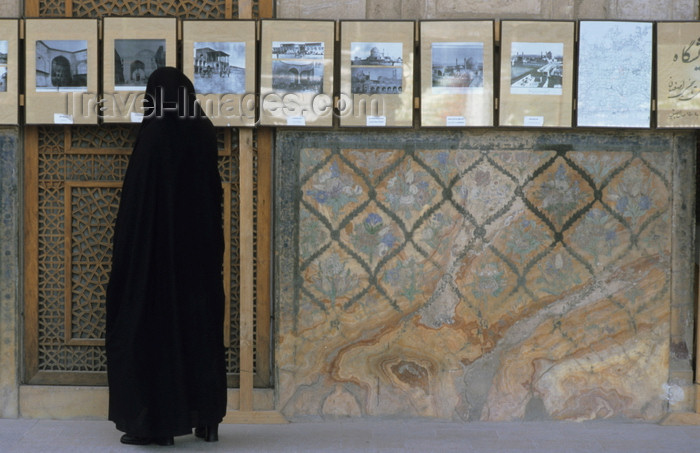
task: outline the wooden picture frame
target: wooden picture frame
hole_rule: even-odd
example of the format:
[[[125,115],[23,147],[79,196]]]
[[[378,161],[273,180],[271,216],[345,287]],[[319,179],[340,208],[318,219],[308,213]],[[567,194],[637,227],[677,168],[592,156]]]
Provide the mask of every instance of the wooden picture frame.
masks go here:
[[[105,17],[103,21],[104,36],[103,41],[103,119],[104,123],[120,123],[141,122],[143,118],[143,102],[145,88],[148,76],[159,66],[176,66],[177,44],[177,19],[156,17]]]
[[[300,126],[331,127],[333,123],[333,95],[335,32],[335,22],[322,20],[262,20],[261,25],[261,49],[260,102],[261,124],[265,126]]]
[[[7,125],[19,125],[19,53],[19,21],[16,19],[0,19],[0,124]]]
[[[413,90],[414,43],[415,27],[414,21],[340,21],[340,95],[338,105],[338,112],[341,127],[411,127],[413,123],[414,97]]]
[[[577,127],[649,128],[651,124],[653,45],[653,22],[613,21],[579,21],[579,41],[577,103]]]
[[[485,127],[494,126],[494,20],[465,20],[463,21],[420,21],[420,47],[421,61],[420,66],[421,96],[420,109],[421,127],[457,127],[464,126]]]
[[[685,22],[660,22],[656,23],[657,31],[656,55],[657,61],[656,70],[657,128],[700,128],[700,21]]]
[[[26,35],[25,42],[25,116],[27,124],[97,124],[99,117],[98,92],[98,19],[55,19],[26,19],[25,24]]]
[[[499,99],[499,126],[535,127],[571,127],[573,114],[573,93],[575,21],[526,21],[506,20],[501,22],[500,88]]]
[[[253,127],[256,121],[256,99],[255,95],[256,67],[256,22],[252,20],[183,20],[182,50],[183,72],[193,82],[200,106],[215,126],[224,127]]]

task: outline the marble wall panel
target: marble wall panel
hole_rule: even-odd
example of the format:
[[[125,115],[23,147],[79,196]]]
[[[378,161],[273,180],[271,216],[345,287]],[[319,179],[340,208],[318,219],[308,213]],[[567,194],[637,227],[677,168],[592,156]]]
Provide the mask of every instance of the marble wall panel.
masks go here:
[[[673,133],[620,132],[616,134],[492,132],[477,134],[445,132],[357,133],[300,133],[284,131],[277,136],[276,310],[278,407],[291,419],[347,416],[424,417],[459,420],[584,420],[615,417],[656,421],[668,408],[665,392],[669,382],[674,155],[693,155],[692,140],[676,140]]]
[[[21,216],[19,171],[21,158],[19,134],[16,127],[0,128],[0,364],[0,418],[8,418],[17,417],[19,412],[19,350],[21,326],[20,321],[20,246],[20,234]]]

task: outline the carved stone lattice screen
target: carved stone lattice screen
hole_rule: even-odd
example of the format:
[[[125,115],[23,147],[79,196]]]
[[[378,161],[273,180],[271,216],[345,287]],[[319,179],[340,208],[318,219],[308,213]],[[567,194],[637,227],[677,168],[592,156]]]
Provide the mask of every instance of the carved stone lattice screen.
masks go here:
[[[65,127],[49,126],[37,128],[38,150],[37,262],[38,296],[37,304],[36,357],[29,357],[31,383],[56,383],[97,384],[105,382],[106,361],[103,347],[105,323],[104,293],[110,270],[113,224],[118,208],[121,183],[125,173],[131,148],[138,126],[104,126]],[[230,251],[225,270],[228,278],[227,321],[227,368],[230,384],[235,386],[239,369],[239,256],[238,252],[239,220],[237,134],[224,129],[218,131],[220,152],[219,167],[224,187],[227,236]]]

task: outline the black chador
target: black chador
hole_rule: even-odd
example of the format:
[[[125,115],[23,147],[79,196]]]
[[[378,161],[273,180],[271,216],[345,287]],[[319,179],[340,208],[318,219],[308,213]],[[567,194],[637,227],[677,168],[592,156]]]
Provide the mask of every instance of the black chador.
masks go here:
[[[128,164],[115,226],[111,275],[107,291],[106,345],[109,389],[109,417],[124,434],[121,442],[142,444],[151,443],[171,444],[174,436],[189,434],[197,427],[197,436],[216,441],[216,429],[226,412],[226,377],[223,338],[224,299],[222,272],[224,245],[222,225],[222,188],[217,166],[217,142],[214,128],[195,102],[193,84],[175,68],[159,68],[148,79],[145,117]]]

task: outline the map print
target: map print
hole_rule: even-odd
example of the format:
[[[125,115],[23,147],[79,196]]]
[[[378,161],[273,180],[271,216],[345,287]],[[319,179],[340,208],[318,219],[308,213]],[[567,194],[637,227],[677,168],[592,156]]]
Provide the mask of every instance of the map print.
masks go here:
[[[652,23],[635,22],[582,21],[580,31],[579,72],[578,87],[578,126],[630,127],[650,127],[650,115],[652,44]]]

